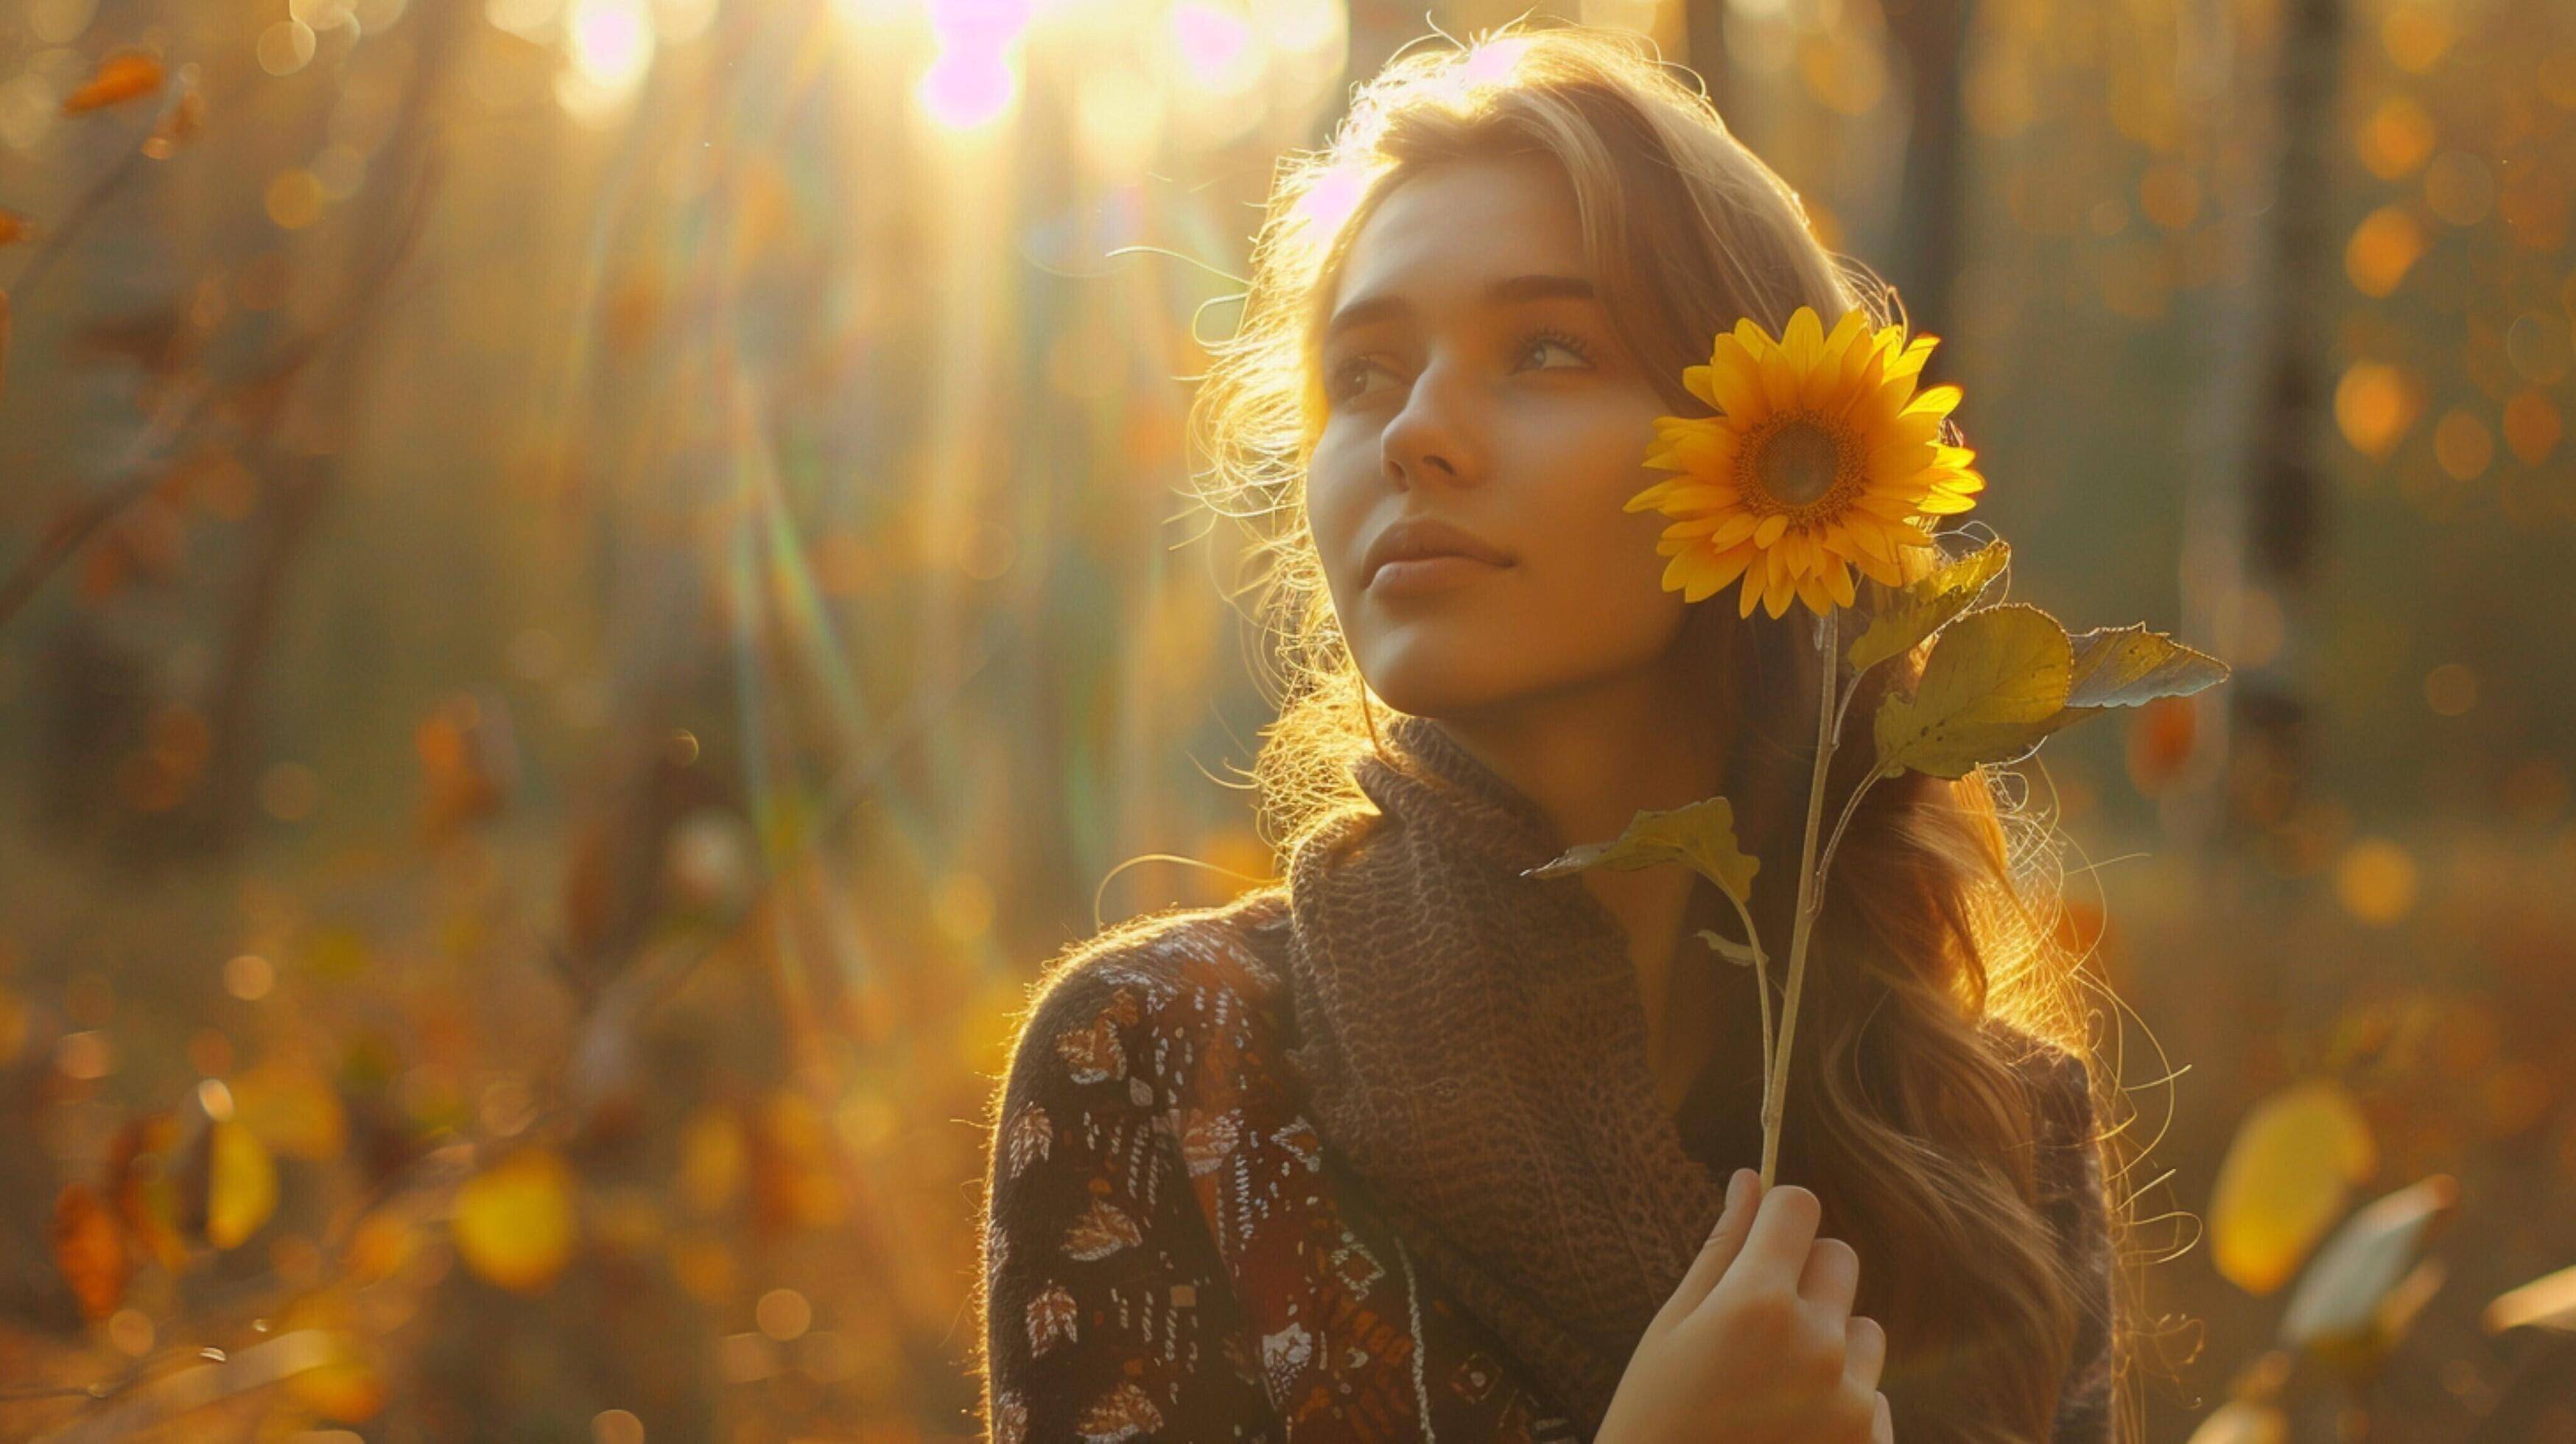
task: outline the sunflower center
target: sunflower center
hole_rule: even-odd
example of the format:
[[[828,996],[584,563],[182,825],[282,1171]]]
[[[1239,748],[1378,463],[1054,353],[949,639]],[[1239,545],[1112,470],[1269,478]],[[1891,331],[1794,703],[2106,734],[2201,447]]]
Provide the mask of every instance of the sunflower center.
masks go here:
[[[1789,416],[1753,451],[1751,468],[1763,491],[1783,507],[1803,508],[1827,496],[1842,473],[1843,447],[1838,437],[1809,418]]]

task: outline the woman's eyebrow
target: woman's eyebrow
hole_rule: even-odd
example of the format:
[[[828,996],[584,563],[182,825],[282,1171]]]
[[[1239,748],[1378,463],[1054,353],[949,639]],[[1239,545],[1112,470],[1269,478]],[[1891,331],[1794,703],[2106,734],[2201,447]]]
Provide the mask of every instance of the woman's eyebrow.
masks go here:
[[[1586,279],[1576,276],[1530,273],[1497,279],[1486,286],[1483,299],[1490,305],[1514,304],[1542,299],[1595,299],[1595,287]],[[1352,327],[1410,314],[1414,308],[1403,296],[1375,295],[1352,300],[1334,313],[1326,327],[1323,339],[1327,343]]]

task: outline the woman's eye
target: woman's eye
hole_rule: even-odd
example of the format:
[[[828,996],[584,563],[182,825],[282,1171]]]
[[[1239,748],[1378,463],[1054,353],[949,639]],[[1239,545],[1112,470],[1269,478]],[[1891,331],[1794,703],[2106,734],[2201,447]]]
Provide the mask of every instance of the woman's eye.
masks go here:
[[[1335,368],[1331,379],[1330,394],[1336,397],[1347,397],[1358,394],[1360,387],[1356,383],[1364,380],[1370,372],[1382,372],[1383,368],[1365,357],[1343,361]]]
[[[1559,333],[1545,332],[1533,334],[1523,342],[1518,355],[1523,358],[1553,350],[1572,356],[1578,365],[1588,366],[1591,360],[1588,350],[1573,338]],[[1540,369],[1564,369],[1560,367],[1543,367]]]

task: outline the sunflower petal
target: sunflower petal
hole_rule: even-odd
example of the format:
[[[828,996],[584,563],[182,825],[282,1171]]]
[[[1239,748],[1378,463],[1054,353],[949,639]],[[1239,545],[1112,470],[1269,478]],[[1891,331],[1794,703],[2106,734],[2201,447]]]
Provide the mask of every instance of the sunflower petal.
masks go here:
[[[1719,553],[1704,564],[1703,576],[1708,579],[1712,590],[1723,587],[1746,572],[1757,554],[1749,547],[1737,547]]]
[[[1828,569],[1825,579],[1831,596],[1836,605],[1847,607],[1856,604],[1857,593],[1849,567],[1839,562]]]
[[[1801,305],[1796,309],[1782,333],[1780,344],[1790,363],[1801,376],[1815,368],[1821,353],[1823,338],[1820,318],[1811,306]]]
[[[1958,384],[1942,384],[1921,391],[1907,405],[1901,415],[1930,414],[1936,416],[1947,416],[1959,403],[1965,394]]]
[[[1864,557],[1855,563],[1863,573],[1879,584],[1890,587],[1902,586],[1903,582],[1902,571],[1892,558]]]
[[[1728,515],[1723,522],[1710,536],[1711,546],[1730,547],[1742,543],[1758,530],[1761,519],[1749,512],[1739,510]]]
[[[1682,382],[1686,390],[1699,400],[1714,407],[1720,406],[1710,387],[1711,367],[1703,365],[1696,365],[1686,368],[1682,374]]]
[[[1755,423],[1769,412],[1761,379],[1762,365],[1755,355],[1746,351],[1732,336],[1721,336],[1713,354],[1708,376],[1709,394],[1728,422],[1729,436],[1740,435],[1740,428]]]
[[[1786,513],[1774,513],[1763,520],[1752,535],[1755,547],[1767,550],[1775,544],[1788,526],[1789,518]]]

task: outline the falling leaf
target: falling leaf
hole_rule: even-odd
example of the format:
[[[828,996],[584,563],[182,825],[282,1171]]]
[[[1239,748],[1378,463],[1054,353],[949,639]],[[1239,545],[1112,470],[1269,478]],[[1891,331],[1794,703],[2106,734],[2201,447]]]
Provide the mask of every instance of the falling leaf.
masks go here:
[[[1600,865],[1629,871],[1668,863],[1688,864],[1739,901],[1750,903],[1752,883],[1760,863],[1738,847],[1730,800],[1718,796],[1672,810],[1639,810],[1620,836],[1611,842],[1579,845],[1552,861],[1526,871],[1525,876],[1550,879]]]
[[[2278,1408],[2266,1403],[2236,1401],[2225,1405],[2205,1419],[2189,1438],[2188,1444],[2288,1444],[2288,1419]]]
[[[227,1119],[209,1122],[207,1188],[205,1239],[219,1249],[233,1248],[255,1234],[274,1212],[278,1198],[278,1182],[273,1160],[266,1146],[240,1121]]]
[[[725,1208],[740,1191],[746,1171],[747,1150],[745,1130],[733,1110],[714,1103],[697,1107],[680,1129],[677,1189],[682,1199],[700,1213],[713,1213]]]
[[[2292,1086],[2261,1101],[2245,1117],[2220,1168],[2211,1205],[2214,1262],[2220,1273],[2251,1294],[2269,1294],[2287,1283],[2309,1251],[2342,1211],[2350,1188],[2376,1169],[2376,1152],[2368,1124],[2350,1095],[2336,1082],[2318,1081]]]
[[[158,60],[138,52],[124,52],[110,57],[101,64],[90,80],[64,99],[62,110],[65,115],[86,113],[154,93],[161,88],[165,78],[164,66]]]
[[[55,1262],[88,1320],[107,1318],[121,1302],[132,1265],[111,1212],[87,1186],[76,1183],[64,1186],[57,1198],[52,1234]]]
[[[1869,626],[1847,651],[1848,661],[1858,671],[1911,650],[1976,601],[2010,561],[2010,545],[1998,539],[1975,552],[1945,564],[1897,592],[1872,617]]]
[[[237,1119],[275,1154],[324,1162],[339,1157],[347,1146],[348,1120],[338,1092],[316,1068],[280,1055],[228,1080]]]
[[[158,1156],[169,1152],[178,1135],[177,1123],[168,1113],[154,1113],[129,1121],[118,1133],[110,1148],[105,1173],[105,1193],[134,1248],[151,1256],[166,1269],[176,1272],[187,1267],[189,1248],[179,1228],[176,1189]]]
[[[1909,769],[1944,778],[1960,778],[1981,765],[2010,763],[2030,754],[2064,715],[2073,666],[2072,650],[2064,629],[2048,613],[2024,604],[2005,604],[1969,614],[1941,632],[1913,694],[1888,697],[1875,716],[1874,733],[1880,770],[1888,776]]]
[[[2562,1332],[2576,1332],[2576,1267],[2569,1267],[2511,1290],[2493,1299],[2481,1315],[2485,1328],[2491,1333],[2527,1326]]]
[[[2354,1214],[2317,1254],[2284,1313],[2279,1336],[2285,1345],[2303,1348],[2329,1362],[2375,1361],[2439,1282],[2439,1272],[2428,1275],[2416,1268],[2417,1257],[2433,1230],[2447,1218],[2457,1203],[2458,1185],[2448,1176],[2436,1175],[2381,1198]]]
[[[576,1241],[575,1182],[569,1166],[550,1149],[526,1147],[459,1187],[449,1225],[460,1253],[473,1271],[497,1286],[525,1292],[547,1288],[571,1261]]]
[[[142,151],[150,159],[165,160],[191,139],[203,127],[204,103],[201,92],[189,87],[160,119],[151,136],[142,144]]]
[[[422,812],[424,833],[434,840],[444,840],[469,826],[498,814],[505,807],[515,766],[508,727],[477,698],[461,697],[450,700],[415,729],[415,745],[423,776]]]
[[[416,1209],[397,1200],[366,1214],[352,1230],[345,1257],[349,1281],[361,1284],[392,1276],[417,1255],[419,1233]]]

